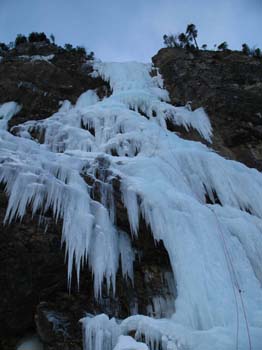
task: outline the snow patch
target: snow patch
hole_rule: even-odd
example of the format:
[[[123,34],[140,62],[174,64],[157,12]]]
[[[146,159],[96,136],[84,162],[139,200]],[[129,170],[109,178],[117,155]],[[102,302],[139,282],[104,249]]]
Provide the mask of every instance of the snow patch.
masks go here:
[[[19,59],[27,61],[35,62],[36,61],[44,61],[48,63],[50,63],[50,61],[56,56],[53,54],[49,55],[31,55],[33,56],[26,55],[22,55],[18,56],[18,60]]]

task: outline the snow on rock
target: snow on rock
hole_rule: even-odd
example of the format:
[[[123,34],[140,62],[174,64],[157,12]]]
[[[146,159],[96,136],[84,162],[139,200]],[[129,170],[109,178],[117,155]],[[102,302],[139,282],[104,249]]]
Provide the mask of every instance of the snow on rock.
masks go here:
[[[52,60],[55,56],[56,55],[52,54],[50,55],[45,55],[47,56],[40,55],[36,55],[30,56],[30,60],[33,61],[44,61],[48,62]]]
[[[139,222],[141,215],[151,229],[155,240],[162,241],[168,253],[176,281],[177,297],[175,301],[175,314],[170,318],[155,319],[138,315],[119,322],[104,315],[84,319],[85,349],[102,350],[113,350],[119,336],[135,332],[137,340],[144,339],[151,350],[161,348],[166,349],[232,350],[236,342],[236,328],[239,323],[239,349],[248,349],[248,339],[244,312],[247,316],[253,350],[259,350],[262,343],[262,183],[262,174],[235,161],[226,160],[201,143],[184,140],[166,129],[166,120],[170,119],[176,124],[195,128],[206,140],[211,141],[212,131],[208,118],[202,109],[192,111],[185,107],[174,107],[168,103],[168,97],[159,74],[151,76],[151,66],[135,62],[127,63],[107,63],[95,62],[95,74],[109,81],[113,94],[100,102],[94,91],[88,91],[81,96],[74,107],[65,101],[57,113],[42,121],[30,121],[19,126],[20,138],[0,129],[0,182],[5,183],[9,201],[5,219],[6,223],[23,217],[29,204],[33,214],[52,209],[54,217],[63,219],[63,239],[68,259],[68,279],[70,284],[73,266],[75,264],[79,281],[81,266],[87,262],[94,275],[94,290],[97,298],[101,297],[101,285],[104,277],[108,287],[115,291],[115,280],[121,256],[122,275],[133,279],[133,264],[135,257],[131,242],[132,237],[139,235]],[[116,227],[113,186],[113,179],[119,179],[123,203],[127,209],[130,226],[131,237]],[[92,180],[99,183],[101,202],[95,201],[92,196]],[[245,309],[241,305],[241,296],[244,300]],[[215,204],[217,197],[221,205]],[[206,196],[212,204],[208,205]]]
[[[52,328],[55,334],[61,333],[64,337],[68,336],[68,327],[70,324],[70,322],[62,315],[56,312],[50,311],[44,311],[44,315],[45,315],[47,320],[52,324]]]
[[[19,59],[27,61],[35,62],[36,61],[44,61],[48,63],[50,63],[50,61],[56,56],[53,54],[49,55],[34,55],[30,56],[28,55],[24,55],[18,56],[18,60]]]
[[[0,129],[7,129],[8,125],[8,121],[16,114],[21,110],[21,106],[20,106],[15,102],[7,102],[3,104],[0,104]]]

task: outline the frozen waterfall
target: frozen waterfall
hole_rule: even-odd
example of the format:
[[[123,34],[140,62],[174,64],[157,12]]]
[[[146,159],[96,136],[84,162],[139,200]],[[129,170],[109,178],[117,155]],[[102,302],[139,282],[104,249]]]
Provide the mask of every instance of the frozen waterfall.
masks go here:
[[[202,108],[192,111],[186,107],[175,107],[171,105],[160,74],[149,65],[135,62],[125,63],[109,63],[95,62],[93,74],[109,81],[113,94],[100,101],[94,90],[85,92],[74,106],[65,101],[58,112],[43,121],[29,121],[19,126],[19,132],[15,137],[4,128],[0,128],[0,182],[4,183],[9,200],[5,222],[23,218],[29,205],[33,215],[38,212],[44,213],[51,209],[55,218],[63,220],[62,240],[65,244],[68,261],[68,279],[70,283],[74,265],[79,280],[81,265],[88,264],[94,275],[94,290],[97,298],[101,297],[101,286],[105,277],[108,289],[115,289],[120,255],[123,277],[128,276],[133,280],[133,264],[136,257],[132,247],[132,237],[139,235],[139,221],[141,216],[149,226],[156,241],[162,241],[168,253],[177,286],[176,311],[170,319],[157,319],[140,315],[132,316],[124,320],[109,319],[105,314],[83,319],[85,350],[139,350],[143,349],[184,350],[229,350],[235,348],[237,323],[236,300],[239,312],[238,350],[250,349],[238,284],[241,288],[253,350],[262,349],[262,174],[237,162],[224,159],[202,143],[185,140],[167,129],[166,120],[189,129],[194,127],[207,142],[211,143],[212,131],[209,119]],[[114,190],[112,184],[113,179],[119,179],[122,199],[128,213],[131,235],[119,230],[115,223]],[[99,173],[101,202],[92,199],[92,184],[87,182],[84,178],[95,179]],[[45,142],[40,143],[33,135],[41,135]],[[137,341],[129,337],[130,332],[134,332]],[[207,195],[213,204],[206,204]],[[215,194],[221,204],[215,204]]]

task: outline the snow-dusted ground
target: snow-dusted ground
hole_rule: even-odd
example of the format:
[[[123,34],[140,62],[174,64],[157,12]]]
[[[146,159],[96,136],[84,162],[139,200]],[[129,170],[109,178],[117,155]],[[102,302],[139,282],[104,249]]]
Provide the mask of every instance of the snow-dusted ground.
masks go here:
[[[168,103],[168,94],[164,89],[160,75],[150,76],[151,66],[139,63],[107,63],[95,62],[95,74],[109,81],[114,93],[100,102],[95,91],[88,91],[81,96],[74,107],[66,100],[59,111],[44,121],[28,122],[20,126],[20,137],[11,135],[5,129],[0,130],[0,182],[5,183],[9,201],[5,222],[23,217],[29,203],[34,215],[39,209],[43,213],[51,208],[56,218],[63,218],[63,236],[68,258],[68,278],[70,283],[74,263],[80,279],[80,266],[87,261],[93,272],[95,296],[100,296],[103,277],[115,289],[115,280],[120,254],[123,275],[133,277],[133,263],[135,256],[129,236],[114,225],[115,212],[112,188],[112,179],[117,176],[121,181],[122,198],[127,209],[131,231],[134,236],[138,234],[139,218],[141,213],[150,227],[156,240],[162,240],[168,252],[177,285],[176,313],[169,319],[155,319],[140,315],[132,316],[125,320],[111,320],[105,315],[82,319],[86,350],[136,349],[134,344],[129,344],[128,338],[118,338],[134,330],[137,340],[144,339],[151,350],[161,345],[164,350],[212,350],[249,349],[248,330],[250,335],[252,350],[262,349],[262,174],[235,161],[226,160],[201,143],[184,140],[166,129],[166,120],[170,119],[177,124],[196,129],[207,141],[211,142],[212,132],[208,118],[202,108],[193,112],[185,107],[174,107]],[[84,177],[95,178],[98,173],[101,186],[101,204],[91,199],[91,187],[84,181]],[[30,136],[32,129],[44,138],[44,144],[40,144]],[[222,204],[207,205],[205,195],[214,201],[214,191]],[[137,349],[146,349],[145,345],[138,345]]]

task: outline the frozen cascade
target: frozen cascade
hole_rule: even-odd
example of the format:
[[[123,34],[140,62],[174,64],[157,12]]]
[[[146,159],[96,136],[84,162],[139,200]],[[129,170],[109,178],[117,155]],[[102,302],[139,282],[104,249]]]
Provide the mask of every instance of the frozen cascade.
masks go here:
[[[127,63],[107,63],[95,62],[95,74],[109,81],[113,92],[111,96],[99,101],[95,91],[88,91],[80,97],[75,107],[66,100],[58,112],[43,121],[29,121],[20,126],[16,137],[4,129],[0,129],[0,182],[4,183],[9,200],[5,221],[21,219],[29,206],[33,214],[43,214],[50,208],[55,218],[63,220],[62,240],[65,244],[68,261],[68,279],[70,284],[73,266],[75,265],[79,281],[81,267],[87,262],[94,275],[94,288],[97,299],[101,294],[101,285],[105,277],[108,289],[115,290],[115,281],[120,255],[123,277],[133,279],[133,265],[135,254],[132,248],[131,239],[139,234],[139,220],[141,215],[150,227],[156,241],[162,240],[168,253],[177,284],[176,313],[170,318],[156,319],[140,315],[132,316],[120,322],[103,315],[83,319],[85,350],[119,349],[128,343],[128,338],[119,338],[135,331],[136,340],[145,342],[150,349],[164,349],[225,350],[233,349],[235,345],[236,315],[233,289],[220,235],[222,229],[243,295],[250,329],[253,350],[260,350],[262,341],[262,174],[237,162],[226,160],[201,143],[183,140],[166,128],[166,120],[188,128],[194,128],[210,143],[212,132],[209,120],[203,109],[192,111],[185,107],[175,107],[168,103],[168,95],[164,88],[160,74],[149,65],[135,62]],[[132,237],[117,228],[115,222],[114,196],[112,182],[119,179],[123,203],[127,209]],[[249,349],[243,313],[240,309],[239,349]],[[98,183],[101,196],[100,202],[93,199],[93,183]],[[215,203],[215,193],[221,204],[206,205],[206,195]]]

